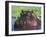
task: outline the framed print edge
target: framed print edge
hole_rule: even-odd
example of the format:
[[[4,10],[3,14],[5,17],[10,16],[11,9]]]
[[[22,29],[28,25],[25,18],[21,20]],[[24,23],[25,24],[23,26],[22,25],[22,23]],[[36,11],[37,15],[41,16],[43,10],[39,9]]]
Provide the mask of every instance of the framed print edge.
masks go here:
[[[9,5],[6,0],[5,5],[5,35],[8,36],[9,32],[8,23],[9,19],[8,21],[9,16],[8,9],[9,9],[8,6]],[[7,13],[6,14],[6,12],[7,12]],[[7,29],[8,29],[8,30],[7,31]]]
[[[22,2],[18,1],[5,1],[5,36],[13,36],[24,35],[30,35],[41,34],[45,34],[45,3],[41,3],[33,2],[24,2],[20,1]],[[43,11],[44,9],[44,20],[43,18],[44,22],[44,28],[42,33],[33,33],[21,34],[13,34],[9,35],[9,3],[23,3],[34,4],[42,4],[44,7]]]

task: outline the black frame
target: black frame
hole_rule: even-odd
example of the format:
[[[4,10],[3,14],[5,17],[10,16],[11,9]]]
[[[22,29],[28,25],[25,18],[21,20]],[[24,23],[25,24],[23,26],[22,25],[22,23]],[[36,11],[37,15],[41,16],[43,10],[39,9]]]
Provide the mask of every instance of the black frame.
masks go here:
[[[45,34],[45,3],[41,3],[35,2],[24,2],[20,1],[22,2],[18,1],[5,1],[5,36],[13,36],[24,35],[30,35],[34,34],[32,35],[37,34]],[[17,34],[9,35],[9,26],[8,28],[9,24],[8,22],[9,20],[9,3],[23,3],[34,4],[40,4],[44,5],[44,10],[43,8],[44,12],[44,20],[43,18],[44,22],[44,32],[42,33],[34,33],[22,34]]]

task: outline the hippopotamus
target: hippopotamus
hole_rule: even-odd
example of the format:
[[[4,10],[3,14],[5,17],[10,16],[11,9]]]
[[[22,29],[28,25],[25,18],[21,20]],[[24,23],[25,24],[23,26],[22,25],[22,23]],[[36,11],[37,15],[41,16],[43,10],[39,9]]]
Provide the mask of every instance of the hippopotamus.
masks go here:
[[[34,11],[23,11],[23,9],[21,14],[20,12],[20,17],[17,19],[15,23],[16,23],[16,30],[36,30],[41,29],[41,22],[33,12]]]

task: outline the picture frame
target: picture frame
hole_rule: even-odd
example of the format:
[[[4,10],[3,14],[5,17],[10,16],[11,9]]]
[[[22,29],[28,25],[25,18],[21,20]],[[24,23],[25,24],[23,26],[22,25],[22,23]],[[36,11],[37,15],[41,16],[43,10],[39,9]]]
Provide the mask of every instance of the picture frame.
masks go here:
[[[45,34],[45,3],[39,3],[39,2],[5,1],[5,36],[18,36],[18,35],[34,35],[34,34]],[[19,14],[18,15],[16,13],[17,10],[21,8],[22,5],[22,8],[25,8],[25,9],[22,9],[24,11],[25,10],[27,11],[26,8],[28,9],[29,8],[30,11],[30,7],[27,7],[27,6],[31,6],[32,10],[34,10],[35,13],[35,9],[36,9],[36,12],[39,10],[41,10],[41,12],[39,11],[40,13],[37,14],[37,13],[36,13],[36,17],[37,15],[39,16],[40,15],[41,18],[41,25],[39,27],[41,28],[37,30],[24,30],[24,31],[23,30],[22,31],[21,30],[16,31],[16,30],[12,29],[12,26],[14,26],[12,25],[13,22],[11,23],[12,18],[10,17],[15,16],[18,17],[19,16]],[[39,7],[37,9],[35,7]],[[14,7],[15,4],[15,7]],[[26,7],[23,7],[26,6]],[[18,7],[18,6],[20,6]],[[17,9],[17,8],[19,8]],[[14,7],[14,8],[13,7]],[[13,8],[13,9],[12,9]],[[39,9],[40,8],[40,9]],[[38,9],[38,10],[37,9]],[[14,12],[13,12],[14,11]],[[29,12],[29,11],[28,11]],[[13,12],[13,13],[12,13]],[[15,12],[15,13],[14,12]],[[40,14],[41,13],[41,14]],[[15,18],[15,17],[14,17]],[[38,18],[39,18],[39,17]]]

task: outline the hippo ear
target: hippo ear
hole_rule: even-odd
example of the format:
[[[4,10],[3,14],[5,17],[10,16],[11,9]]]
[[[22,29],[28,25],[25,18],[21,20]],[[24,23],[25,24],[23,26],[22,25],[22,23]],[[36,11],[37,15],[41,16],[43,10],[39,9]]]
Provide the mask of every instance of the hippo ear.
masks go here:
[[[25,11],[21,10],[21,15],[23,15],[23,12]]]
[[[33,9],[31,12],[33,13]]]
[[[22,10],[22,14],[26,13],[24,12],[26,11]]]
[[[23,9],[22,12],[23,14]]]

